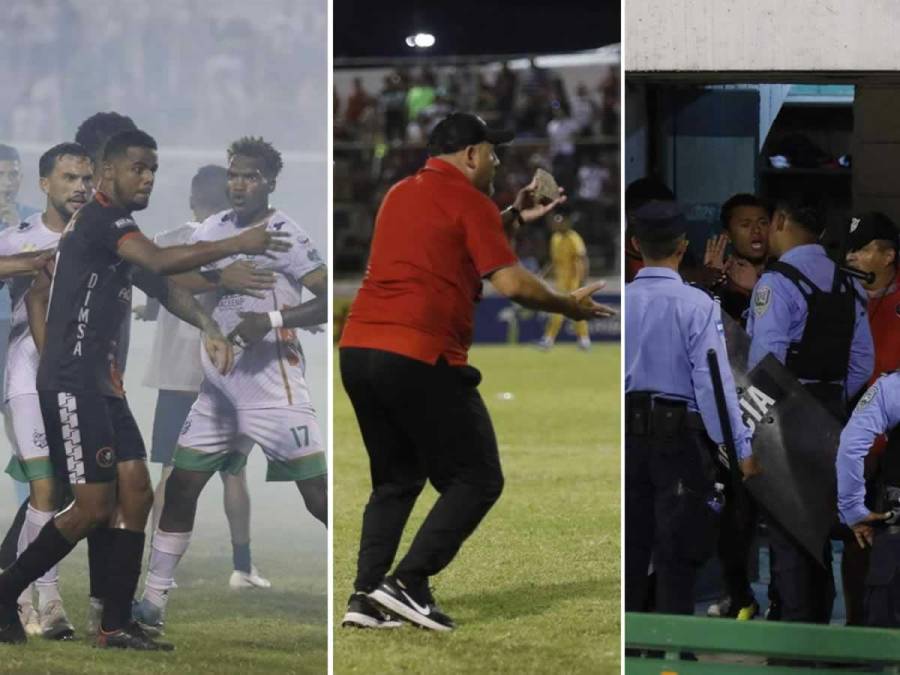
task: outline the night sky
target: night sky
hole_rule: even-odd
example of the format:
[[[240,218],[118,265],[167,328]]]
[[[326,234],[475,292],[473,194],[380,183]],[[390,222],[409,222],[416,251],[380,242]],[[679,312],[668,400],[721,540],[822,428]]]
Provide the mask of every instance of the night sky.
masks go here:
[[[439,56],[544,53],[563,53],[595,48],[620,41],[620,0],[544,0],[538,1],[458,0],[454,2],[443,0],[334,0],[334,52],[336,58],[387,58],[407,56]],[[406,47],[405,37],[420,31],[433,33],[437,39],[435,46],[425,51]]]

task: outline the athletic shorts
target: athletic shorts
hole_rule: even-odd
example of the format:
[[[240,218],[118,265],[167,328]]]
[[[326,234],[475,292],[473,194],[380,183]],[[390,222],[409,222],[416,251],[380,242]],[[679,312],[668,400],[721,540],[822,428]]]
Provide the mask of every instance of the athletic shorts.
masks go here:
[[[197,396],[197,392],[191,392],[160,389],[158,395],[154,417],[150,458],[152,462],[160,463],[167,466],[172,464],[175,449],[181,429]]]
[[[138,427],[125,399],[90,393],[73,394],[64,392],[39,391],[41,409],[46,431],[51,461],[56,475],[72,484],[112,482],[117,476],[116,462],[146,459],[146,450]]]
[[[315,412],[311,406],[299,405],[260,409],[235,409],[222,394],[208,386],[201,390],[185,422],[178,440],[173,466],[186,470],[209,472],[224,471],[236,474],[245,466],[248,455],[254,444],[260,445],[268,461],[267,481],[296,481],[327,475],[325,452]]]
[[[9,399],[5,413],[12,429],[13,455],[5,471],[15,479],[21,482],[28,482],[40,479],[53,478],[53,473],[38,394],[22,394]]]

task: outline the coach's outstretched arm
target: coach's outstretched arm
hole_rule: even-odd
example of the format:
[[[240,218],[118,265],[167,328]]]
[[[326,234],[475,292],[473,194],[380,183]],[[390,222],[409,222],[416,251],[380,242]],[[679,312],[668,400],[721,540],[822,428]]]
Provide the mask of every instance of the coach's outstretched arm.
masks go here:
[[[562,314],[573,320],[581,320],[610,317],[616,314],[615,309],[592,301],[592,294],[604,288],[605,282],[597,282],[568,293],[558,293],[533,274],[520,265],[516,264],[498,269],[487,277],[500,293],[524,307]]]
[[[229,340],[244,346],[259,340],[274,328],[283,327],[288,328],[317,326],[328,321],[327,267],[321,266],[308,273],[299,281],[313,294],[314,298],[302,304],[277,312],[267,313],[245,312],[240,314],[242,320],[228,336]],[[278,318],[275,314],[280,314],[280,321]]]
[[[166,275],[190,271],[205,265],[233,255],[248,254],[264,254],[288,251],[292,245],[288,239],[290,234],[268,229],[264,224],[249,228],[240,234],[216,241],[206,241],[168,247],[160,247],[147,237],[139,233],[121,238],[117,250],[120,257],[153,273]]]

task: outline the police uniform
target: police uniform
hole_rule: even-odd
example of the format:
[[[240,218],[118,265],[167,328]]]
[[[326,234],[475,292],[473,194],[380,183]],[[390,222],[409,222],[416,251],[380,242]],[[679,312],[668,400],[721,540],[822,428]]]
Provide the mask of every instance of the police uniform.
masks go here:
[[[733,378],[727,358],[719,304],[703,291],[685,284],[675,270],[659,267],[644,267],[625,289],[626,491],[625,496],[626,582],[626,611],[643,611],[649,588],[647,574],[652,557],[656,578],[656,609],[664,613],[693,614],[696,570],[714,552],[721,497],[715,486],[715,446],[723,440],[706,353],[711,349],[717,353],[736,449],[740,460],[750,456],[750,432],[741,420]],[[685,231],[684,222],[674,203],[653,202],[634,213],[635,232],[639,237],[669,239]]]
[[[747,327],[751,340],[748,364],[751,369],[770,353],[786,366],[813,395],[840,421],[846,420],[846,403],[864,387],[873,369],[874,351],[866,311],[865,296],[860,285],[841,272],[819,244],[805,244],[791,248],[763,274],[754,289]],[[781,616],[784,620],[827,623],[830,619],[834,596],[834,583],[830,566],[831,555],[830,542],[822,542],[826,569],[820,565],[775,521],[769,518],[769,532],[773,563],[773,577],[781,602]]]
[[[895,516],[885,525],[875,525],[875,535],[866,582],[865,612],[867,625],[900,628],[900,370],[879,378],[860,400],[841,436],[836,463],[838,483],[838,504],[841,521],[851,526],[861,522],[871,513],[866,505],[866,484],[864,478],[864,459],[877,436],[888,433],[888,444],[884,455],[881,480],[874,496],[876,512],[894,511]]]

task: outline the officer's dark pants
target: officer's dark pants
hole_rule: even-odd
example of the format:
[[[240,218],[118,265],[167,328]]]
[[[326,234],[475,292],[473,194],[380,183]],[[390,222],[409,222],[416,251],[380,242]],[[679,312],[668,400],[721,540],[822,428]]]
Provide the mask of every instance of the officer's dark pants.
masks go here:
[[[774,519],[768,518],[769,540],[772,551],[773,579],[777,579],[777,587],[780,603],[780,618],[785,621],[813,623],[829,623],[835,596],[835,589],[831,566],[831,545],[830,540],[823,541],[823,557],[827,567],[822,566]]]
[[[866,616],[866,625],[874,627],[900,628],[900,527],[894,527],[889,531],[878,531],[874,540],[866,582],[865,612]]]
[[[756,533],[757,517],[756,504],[742,484],[736,488],[742,492],[741,501],[743,508],[739,511],[737,507],[738,500],[734,496],[735,487],[729,477],[724,477],[723,481],[726,487],[726,503],[722,515],[718,545],[718,554],[722,570],[722,575],[726,593],[730,597],[733,612],[754,602],[754,597],[748,574],[751,551]]]
[[[478,392],[479,372],[472,367],[451,367],[442,359],[436,366],[380,350],[344,348],[339,351],[342,380],[353,405],[370,461],[372,492],[364,512],[355,589],[368,592],[374,589],[388,572],[396,554],[407,519],[427,479],[441,493],[394,573],[411,587],[427,594],[427,579],[447,566],[502,492],[503,482],[497,445],[490,417]]]
[[[644,611],[648,588],[648,567],[652,554],[656,580],[656,612],[674,614],[693,614],[695,578],[699,567],[714,552],[717,516],[706,503],[713,493],[714,471],[710,454],[711,444],[704,432],[684,429],[668,439],[658,435],[625,434],[625,611]]]

